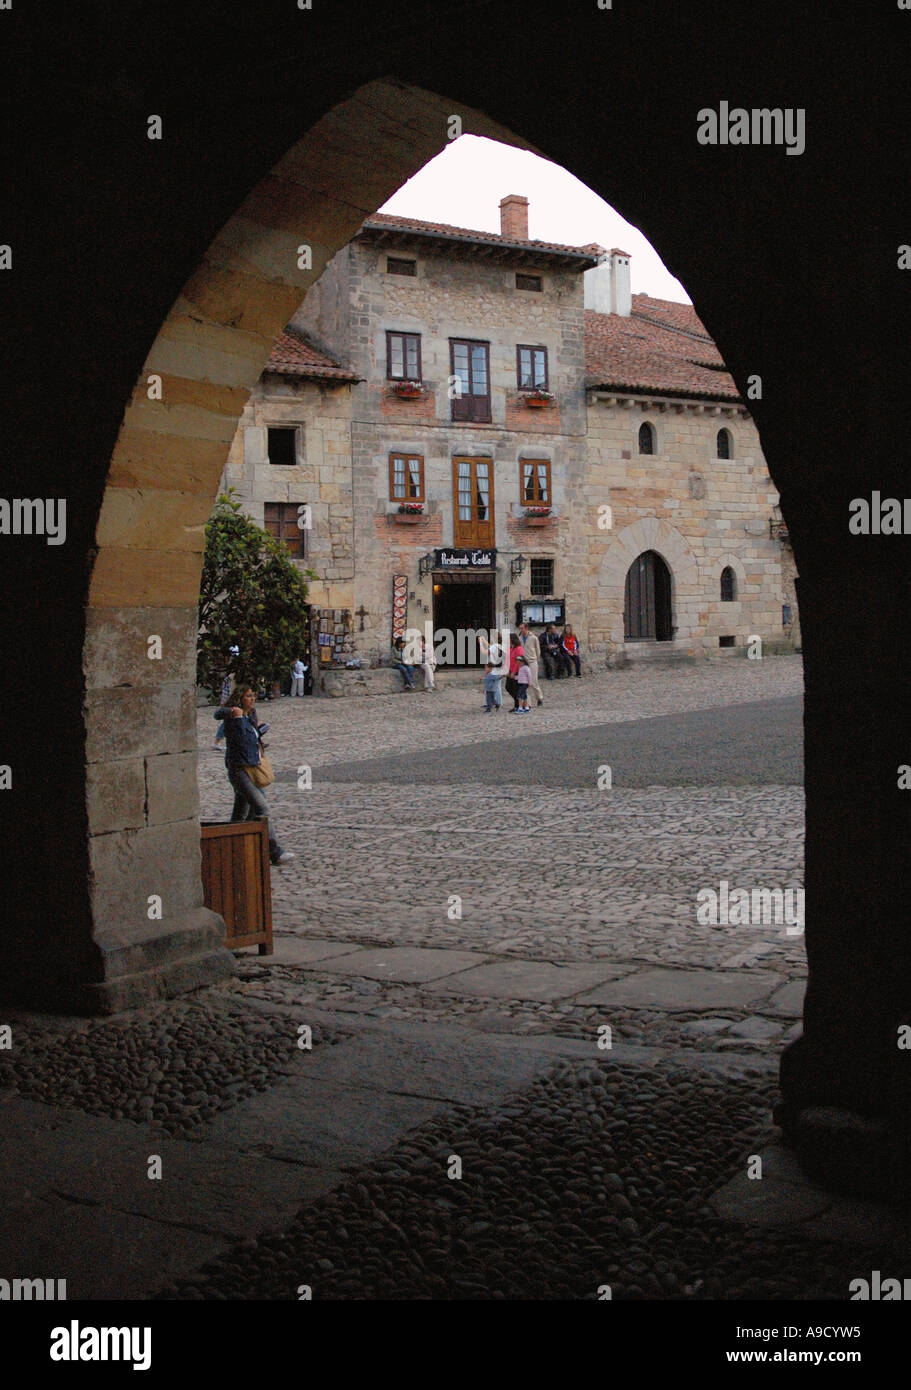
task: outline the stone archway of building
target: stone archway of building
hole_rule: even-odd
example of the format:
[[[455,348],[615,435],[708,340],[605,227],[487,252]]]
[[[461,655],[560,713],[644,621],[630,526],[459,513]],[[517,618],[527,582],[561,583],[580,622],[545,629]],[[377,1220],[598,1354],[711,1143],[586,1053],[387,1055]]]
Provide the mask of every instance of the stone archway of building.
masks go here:
[[[417,88],[381,81],[369,84],[327,114],[276,164],[227,222],[178,296],[152,345],[124,416],[105,486],[90,584],[85,653],[88,820],[95,975],[74,989],[75,1006],[104,1012],[211,981],[233,970],[220,919],[203,907],[196,780],[195,641],[204,531],[236,424],[275,340],[313,282],[369,215],[444,146],[451,103]],[[495,122],[460,105],[462,131],[528,147]],[[161,659],[150,659],[153,637],[160,638]]]
[[[650,551],[655,552],[667,566],[670,576],[670,603],[674,642],[684,644],[691,640],[700,593],[698,569],[696,559],[682,534],[664,520],[654,517],[643,517],[619,531],[610,541],[593,587],[600,603],[609,603],[614,616],[610,636],[615,647],[622,647],[627,641],[623,616],[627,575],[639,556]]]

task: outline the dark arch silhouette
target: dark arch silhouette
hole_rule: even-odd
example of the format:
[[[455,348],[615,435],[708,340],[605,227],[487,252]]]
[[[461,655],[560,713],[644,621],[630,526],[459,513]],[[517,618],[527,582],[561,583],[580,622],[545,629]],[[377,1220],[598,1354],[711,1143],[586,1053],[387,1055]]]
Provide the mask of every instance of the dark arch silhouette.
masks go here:
[[[655,430],[652,424],[646,421],[641,424],[638,433],[638,452],[642,455],[653,455],[656,451],[655,445],[656,437]]]
[[[727,566],[721,571],[720,582],[720,602],[732,602],[736,600],[737,592],[736,576],[732,566]]]

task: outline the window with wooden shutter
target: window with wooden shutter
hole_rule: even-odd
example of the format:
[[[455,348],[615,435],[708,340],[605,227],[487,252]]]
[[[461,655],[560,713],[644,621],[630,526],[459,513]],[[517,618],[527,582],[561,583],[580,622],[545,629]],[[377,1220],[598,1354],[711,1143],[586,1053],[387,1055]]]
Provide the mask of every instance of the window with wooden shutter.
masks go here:
[[[451,364],[451,374],[456,383],[452,401],[452,420],[487,423],[492,420],[491,409],[489,359],[489,343],[471,340],[450,340]]]
[[[284,544],[293,558],[303,558],[305,554],[305,530],[299,526],[299,503],[267,502],[264,506],[264,529],[271,535]]]
[[[422,456],[400,453],[394,453],[389,456],[390,500],[403,502],[424,500],[424,460]]]
[[[551,505],[551,465],[549,460],[533,459],[521,459],[520,463],[521,477],[521,501],[527,505]]]
[[[387,378],[393,380],[413,380],[418,381],[422,379],[421,356],[421,335],[417,334],[386,331],[387,347]]]
[[[548,366],[547,349],[541,346],[519,345],[517,349],[517,380],[519,389],[533,389],[537,388],[548,389]]]
[[[494,544],[493,498],[493,461],[489,458],[474,458],[458,457],[453,459],[454,544],[459,547],[490,546]]]

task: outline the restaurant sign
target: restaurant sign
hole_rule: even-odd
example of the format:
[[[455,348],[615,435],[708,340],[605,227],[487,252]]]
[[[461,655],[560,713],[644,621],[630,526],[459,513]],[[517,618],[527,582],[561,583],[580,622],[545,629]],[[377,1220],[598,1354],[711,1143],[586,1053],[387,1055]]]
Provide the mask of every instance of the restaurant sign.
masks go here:
[[[496,549],[437,549],[434,553],[434,569],[450,571],[484,569],[492,569],[496,567]]]

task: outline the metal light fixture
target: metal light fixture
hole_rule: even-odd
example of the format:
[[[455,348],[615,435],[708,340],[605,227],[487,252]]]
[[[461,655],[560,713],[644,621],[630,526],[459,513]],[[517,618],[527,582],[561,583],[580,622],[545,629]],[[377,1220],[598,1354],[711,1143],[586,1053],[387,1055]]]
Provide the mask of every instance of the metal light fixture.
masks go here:
[[[432,572],[434,568],[435,558],[433,552],[429,552],[419,558],[419,581],[422,581],[426,576]]]
[[[510,566],[510,576],[512,581],[517,580],[524,570],[526,566],[526,558],[520,553],[512,559]]]

